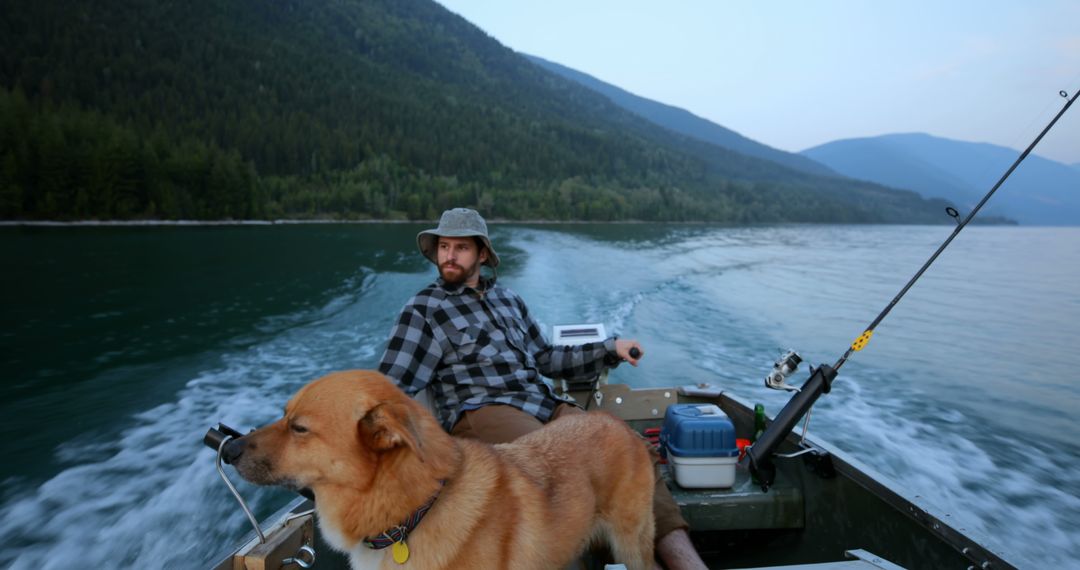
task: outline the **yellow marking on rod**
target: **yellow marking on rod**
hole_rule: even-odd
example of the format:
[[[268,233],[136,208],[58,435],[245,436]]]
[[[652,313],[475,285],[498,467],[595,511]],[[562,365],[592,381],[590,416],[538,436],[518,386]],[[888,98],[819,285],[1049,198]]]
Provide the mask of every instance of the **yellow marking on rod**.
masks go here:
[[[859,351],[864,348],[869,341],[873,334],[873,330],[867,330],[854,341],[851,346],[851,349],[855,351]]]

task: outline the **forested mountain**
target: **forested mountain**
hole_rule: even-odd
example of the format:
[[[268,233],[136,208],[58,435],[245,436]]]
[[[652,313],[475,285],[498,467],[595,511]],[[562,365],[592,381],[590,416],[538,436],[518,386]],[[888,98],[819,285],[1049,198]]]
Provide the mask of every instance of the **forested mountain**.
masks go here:
[[[602,81],[590,75],[536,56],[526,55],[535,64],[602,94],[621,107],[669,129],[700,140],[750,156],[765,159],[798,170],[821,175],[837,175],[830,169],[804,156],[779,150],[757,142],[727,128],[695,115],[687,110],[644,98]]]
[[[836,141],[805,150],[805,154],[848,176],[913,190],[927,197],[943,198],[957,205],[961,212],[969,212],[1019,156],[1019,151],[991,144],[951,140],[920,133],[910,133]],[[1013,219],[1023,224],[1042,225],[1080,225],[1080,172],[1068,166],[1033,154],[1029,156],[985,206],[984,212]]]
[[[310,217],[431,219],[451,205],[474,205],[493,218],[760,221],[940,221],[940,205],[874,184],[811,175],[673,133],[621,108],[599,94],[542,69],[430,0],[223,1],[79,0],[0,0],[0,217],[11,219],[249,218]]]

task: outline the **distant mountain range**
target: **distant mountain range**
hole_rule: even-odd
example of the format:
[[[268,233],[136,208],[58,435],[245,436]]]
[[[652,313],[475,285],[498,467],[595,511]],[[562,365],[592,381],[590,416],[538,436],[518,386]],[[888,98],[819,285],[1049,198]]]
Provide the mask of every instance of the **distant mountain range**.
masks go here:
[[[873,182],[889,187],[911,190],[926,198],[939,199],[956,205],[958,209],[974,206],[990,187],[981,185],[982,178],[970,173],[969,163],[989,165],[991,172],[1010,152],[1013,158],[1019,153],[998,147],[998,151],[976,150],[974,159],[966,158],[966,151],[946,151],[928,140],[977,147],[981,145],[927,137],[924,151],[897,151],[905,145],[897,142],[865,145],[832,143],[796,154],[782,151],[757,142],[682,109],[641,97],[576,70],[530,55],[529,59],[541,67],[604,95],[613,103],[656,124],[683,135],[749,156],[766,160],[806,174],[816,179],[824,176],[839,180],[857,179]],[[1031,157],[1023,169],[1035,168],[1039,175],[1033,176],[1042,190],[1038,194],[1006,198],[998,197],[975,218],[977,223],[1015,223],[1019,220],[1029,224],[1078,224],[1080,219],[1067,211],[1055,212],[1053,204],[1071,203],[1071,194],[1053,190],[1070,184],[1071,173],[1063,176],[1059,168],[1045,168],[1046,159]],[[1028,174],[1008,182],[1011,187],[1034,175]],[[942,206],[933,215],[934,222],[943,219]],[[915,147],[919,146],[915,140],[909,142]]]
[[[910,133],[835,141],[805,150],[800,153],[819,162],[846,176],[919,192],[922,196],[941,198],[953,203],[965,215],[997,181],[1019,155],[1019,151],[991,144],[957,141],[919,133]],[[1080,167],[1052,161],[1032,153],[995,194],[981,212],[1007,217],[1029,225],[1080,225]]]
[[[834,171],[815,161],[800,155],[779,150],[753,140],[683,109],[641,97],[587,74],[535,56],[522,54],[539,66],[600,93],[619,106],[664,127],[702,141],[735,151],[745,155],[765,159],[798,170],[819,175],[836,175]]]

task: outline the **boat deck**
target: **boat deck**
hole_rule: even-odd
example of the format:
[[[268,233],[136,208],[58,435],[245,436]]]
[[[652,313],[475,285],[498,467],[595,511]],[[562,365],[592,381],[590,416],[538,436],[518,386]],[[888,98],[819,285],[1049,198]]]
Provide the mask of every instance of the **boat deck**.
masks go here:
[[[801,486],[796,485],[789,479],[778,479],[777,484],[766,493],[753,483],[747,469],[740,464],[736,469],[735,484],[729,489],[685,489],[672,482],[665,465],[662,469],[670,490],[691,528],[704,531],[770,529],[797,529],[805,527],[804,499]]]

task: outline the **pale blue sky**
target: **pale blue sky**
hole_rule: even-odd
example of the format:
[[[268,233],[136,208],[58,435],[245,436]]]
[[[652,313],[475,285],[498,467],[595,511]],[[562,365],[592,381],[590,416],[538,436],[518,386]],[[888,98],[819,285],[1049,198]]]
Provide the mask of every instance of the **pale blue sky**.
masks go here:
[[[988,142],[1021,150],[1027,145],[1065,102],[1057,92],[1080,90],[1080,0],[950,1],[881,1],[865,0],[728,2],[717,0],[437,0],[507,46],[577,69],[641,96],[683,108],[765,144],[793,152],[833,140],[901,132],[919,132],[973,142]],[[1066,163],[1080,163],[1080,102],[1076,103],[1036,150],[1036,154]]]

